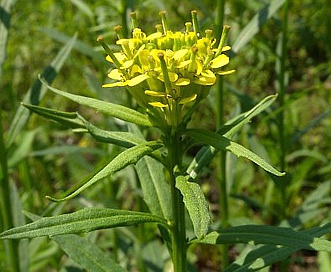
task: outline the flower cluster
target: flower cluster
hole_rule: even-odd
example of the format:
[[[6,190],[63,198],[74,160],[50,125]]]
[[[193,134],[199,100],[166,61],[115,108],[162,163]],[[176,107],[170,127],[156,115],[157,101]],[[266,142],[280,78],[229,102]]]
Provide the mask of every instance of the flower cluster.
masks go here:
[[[224,32],[228,31],[229,27],[224,28],[222,37],[217,47],[214,47],[216,42],[212,30],[206,30],[203,37],[199,31],[196,11],[192,11],[192,22],[186,22],[184,32],[174,32],[168,29],[165,12],[160,12],[162,24],[156,26],[157,31],[148,36],[138,27],[133,28],[132,38],[126,39],[121,36],[121,29],[118,25],[115,29],[119,37],[117,44],[121,46],[121,52],[113,53],[100,37],[99,40],[108,53],[107,60],[114,64],[115,68],[110,71],[108,77],[114,82],[105,84],[102,87],[125,86],[136,100],[138,104],[152,111],[162,113],[168,125],[174,126],[178,125],[186,109],[197,103],[207,96],[211,87],[216,81],[216,74],[221,75],[231,74],[235,70],[224,71],[223,67],[229,63],[229,57],[222,53],[229,50],[230,46],[224,46],[225,37]]]

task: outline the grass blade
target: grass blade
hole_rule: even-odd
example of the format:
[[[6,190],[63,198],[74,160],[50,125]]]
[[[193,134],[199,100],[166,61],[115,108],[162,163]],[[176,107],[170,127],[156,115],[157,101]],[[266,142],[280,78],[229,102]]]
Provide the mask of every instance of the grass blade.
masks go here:
[[[240,33],[232,47],[232,51],[236,54],[257,34],[263,24],[276,13],[279,8],[284,4],[285,0],[273,0],[272,2],[258,12],[253,18],[244,28]]]
[[[70,53],[74,43],[77,37],[73,37],[59,52],[55,58],[48,67],[45,68],[42,74],[42,76],[49,85],[52,82],[60,70]],[[13,120],[9,129],[7,141],[7,146],[10,146],[14,141],[17,135],[20,133],[27,122],[30,116],[30,111],[21,105],[20,105],[17,110]],[[30,88],[26,94],[23,100],[24,103],[27,104],[37,105],[44,95],[46,91],[46,87],[43,87],[39,80],[36,80],[34,84]]]

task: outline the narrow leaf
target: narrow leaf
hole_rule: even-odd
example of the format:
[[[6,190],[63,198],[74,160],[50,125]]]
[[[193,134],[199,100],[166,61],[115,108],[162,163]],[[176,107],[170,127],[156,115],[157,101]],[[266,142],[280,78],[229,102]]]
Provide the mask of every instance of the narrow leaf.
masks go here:
[[[239,226],[233,227],[217,232],[211,232],[204,238],[195,242],[210,244],[239,243],[269,244],[270,245],[282,245],[290,247],[297,247],[301,249],[331,251],[331,242],[321,238],[317,238],[302,232],[298,232],[290,228],[261,225],[246,225],[244,226]]]
[[[268,266],[278,261],[284,260],[293,253],[301,249],[301,246],[293,246],[289,247],[285,246],[263,245],[265,246],[259,246],[241,256],[233,263],[224,270],[224,272],[236,272],[257,271],[264,267]],[[309,236],[318,237],[331,232],[331,223],[322,226],[302,231],[301,233],[309,235]]]
[[[88,272],[109,272],[110,270],[114,272],[123,272],[127,271],[115,262],[112,258],[108,256],[102,251],[94,244],[85,238],[83,238],[73,234],[69,234],[65,235],[54,236],[50,238],[55,241],[68,256],[77,263]]]
[[[265,170],[277,176],[282,176],[286,174],[280,172],[274,168],[264,160],[257,155],[251,151],[240,145],[234,142],[223,136],[211,131],[196,129],[188,129],[185,133],[192,137],[197,143],[201,143],[212,146],[217,149],[222,150],[226,150],[230,151],[237,156],[247,158],[261,167]]]
[[[193,224],[195,235],[199,238],[203,238],[207,234],[209,226],[211,219],[208,204],[200,187],[197,183],[189,181],[189,176],[178,176],[176,179],[176,186],[180,191],[183,196],[184,203],[188,211],[190,217]]]
[[[1,83],[2,75],[2,67],[4,63],[6,56],[6,52],[7,42],[10,24],[11,10],[17,0],[8,0],[6,1],[2,1],[0,5],[0,19],[1,17],[0,24],[0,81]]]
[[[283,4],[284,4],[285,0],[273,0],[273,1],[258,12],[239,34],[235,42],[232,47],[232,51],[237,54],[241,48],[242,49],[259,31],[262,25],[267,22],[268,19],[272,17]]]
[[[73,45],[76,39],[74,35],[59,52],[55,58],[50,65],[45,68],[41,76],[43,77],[45,82],[49,84],[53,81],[65,62],[71,51]],[[30,116],[29,110],[20,105],[17,110],[8,132],[7,145],[10,146],[14,141],[17,136],[22,130],[27,122]],[[26,104],[30,104],[37,105],[44,95],[46,91],[46,87],[43,87],[39,80],[36,80],[27,92],[22,101]]]
[[[261,101],[258,104],[248,111],[243,113],[236,117],[228,121],[217,133],[222,134],[226,137],[230,139],[246,124],[251,121],[251,119],[269,107],[276,99],[278,95],[272,95],[265,98]],[[198,153],[191,163],[187,170],[187,172],[191,177],[195,179],[204,167],[210,163],[215,154],[215,148],[210,146],[202,148]]]
[[[151,154],[155,150],[161,148],[163,145],[157,142],[149,142],[147,143],[141,144],[130,148],[124,151],[118,155],[103,168],[99,171],[93,175],[93,177],[86,182],[80,187],[72,193],[67,196],[63,198],[57,199],[51,197],[47,197],[54,201],[62,201],[70,199],[76,196],[83,191],[95,183],[101,180],[106,177],[110,176],[119,171],[125,168],[126,166],[137,163],[138,160],[144,156]]]
[[[147,141],[143,139],[130,132],[118,131],[109,131],[103,130],[95,126],[84,119],[80,115],[80,119],[84,121],[83,122],[87,130],[97,141],[109,143],[124,147],[131,147],[138,144],[143,144]]]
[[[85,208],[81,210],[72,213],[42,218],[36,221],[26,225],[17,227],[6,231],[0,234],[0,239],[14,239],[31,238],[45,236],[51,236],[64,234],[83,233],[95,230],[109,228],[134,225],[135,224],[151,222],[158,223],[167,226],[166,220],[160,217],[147,213],[123,210],[100,208]]]
[[[72,128],[84,128],[84,125],[82,121],[78,118],[78,114],[75,112],[65,112],[51,109],[33,105],[29,104],[26,104],[22,103],[23,106],[33,112],[45,118],[50,120],[55,121],[65,126]]]
[[[146,156],[137,162],[135,169],[136,168],[139,179],[143,193],[143,198],[151,212],[156,215],[161,216],[168,219],[172,218],[171,200],[170,187],[165,178],[164,173],[164,169],[161,163],[152,158]]]
[[[125,121],[134,123],[139,125],[148,126],[152,126],[146,115],[124,106],[107,102],[92,98],[77,95],[65,92],[52,87],[48,85],[44,79],[40,78],[40,80],[46,87],[52,91],[69,99],[79,104],[87,106],[95,109],[100,112],[110,115],[114,117]]]
[[[90,46],[82,41],[77,39],[73,45],[73,49],[84,55],[89,57],[96,61],[105,63],[106,64],[107,62],[105,57],[94,49],[92,46]],[[67,43],[70,38],[70,37],[54,29],[50,28],[42,27],[43,28],[39,28],[39,30],[54,40],[64,44]]]
[[[228,131],[223,134],[226,137],[231,139],[244,125],[250,122],[252,118],[256,116],[268,108],[269,108],[272,103],[277,99],[277,95],[270,95],[261,100],[258,104],[248,111],[241,114],[236,117],[225,123],[225,126],[232,127]]]

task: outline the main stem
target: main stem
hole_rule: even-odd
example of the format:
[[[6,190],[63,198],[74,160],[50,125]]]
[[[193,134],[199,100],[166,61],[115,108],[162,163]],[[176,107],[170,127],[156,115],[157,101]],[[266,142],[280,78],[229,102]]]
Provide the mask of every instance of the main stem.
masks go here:
[[[187,264],[186,255],[187,245],[186,238],[185,215],[185,208],[182,196],[180,192],[176,187],[176,171],[181,168],[181,162],[182,156],[181,151],[180,136],[176,127],[173,127],[166,144],[167,144],[168,152],[169,164],[168,168],[170,177],[170,181],[172,200],[172,211],[173,215],[172,226],[172,257],[174,268],[174,272],[187,272]]]
[[[287,43],[288,21],[288,7],[290,1],[286,0],[284,7],[283,21],[282,30],[282,34],[280,53],[280,65],[279,86],[278,95],[280,111],[278,117],[279,143],[280,141],[280,167],[281,171],[285,171],[286,165],[285,156],[286,158],[286,140],[284,120],[285,120],[284,111],[285,102],[286,84],[286,69]],[[281,180],[280,187],[280,192],[282,201],[281,202],[281,216],[280,220],[283,220],[286,216],[286,185],[284,180]]]
[[[226,171],[226,151],[221,151],[220,157],[218,162],[219,180],[220,203],[221,221],[221,226],[223,229],[228,227],[228,198],[227,194]],[[223,78],[219,77],[217,86],[216,99],[217,101],[216,126],[218,130],[224,123],[224,85]],[[217,0],[217,16],[216,20],[217,32],[217,37],[221,37],[221,32],[223,27],[224,17],[225,0]],[[221,269],[223,270],[228,265],[229,259],[229,255],[228,253],[229,247],[227,244],[223,244],[220,246],[221,254]]]
[[[2,176],[0,180],[0,199],[1,197],[0,205],[3,223],[4,230],[6,230],[14,227],[14,221],[11,206],[12,208],[10,196],[11,195],[10,191],[7,160],[7,151],[5,145],[3,136],[2,119],[2,114],[0,110],[0,152],[1,156],[0,160],[0,164]],[[10,265],[12,271],[16,272],[20,271],[19,263],[18,246],[18,240],[8,240],[5,241],[7,248],[8,265]]]

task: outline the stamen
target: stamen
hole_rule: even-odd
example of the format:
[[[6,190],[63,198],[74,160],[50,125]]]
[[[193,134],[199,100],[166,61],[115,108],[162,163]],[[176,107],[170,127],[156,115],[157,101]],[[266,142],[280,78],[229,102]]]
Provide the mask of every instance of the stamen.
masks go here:
[[[216,56],[217,56],[222,53],[222,50],[225,44],[225,42],[227,38],[229,31],[231,27],[228,25],[224,25],[223,28],[222,34],[220,40],[217,50],[215,57]]]
[[[197,12],[198,11],[194,10],[192,11],[191,12],[192,17],[193,29],[194,31],[198,37],[200,36],[199,25],[198,23]]]
[[[102,36],[99,36],[97,39],[97,40],[104,49],[106,53],[107,53],[114,63],[117,68],[120,68],[121,66],[120,62],[117,59],[114,54],[109,47],[104,41]]]
[[[159,14],[161,17],[162,22],[163,30],[164,35],[166,35],[168,31],[168,26],[166,16],[166,11],[160,11]]]
[[[157,55],[160,60],[161,68],[163,75],[164,82],[166,89],[166,93],[172,95],[172,87],[168,72],[167,66],[164,58],[164,54],[161,52],[159,52],[158,55]]]
[[[123,30],[121,25],[116,25],[114,28],[114,30],[117,35],[118,39],[123,39],[124,37],[123,33],[122,29]]]
[[[131,12],[130,14],[132,29],[134,29],[138,27],[137,15],[136,12]]]

